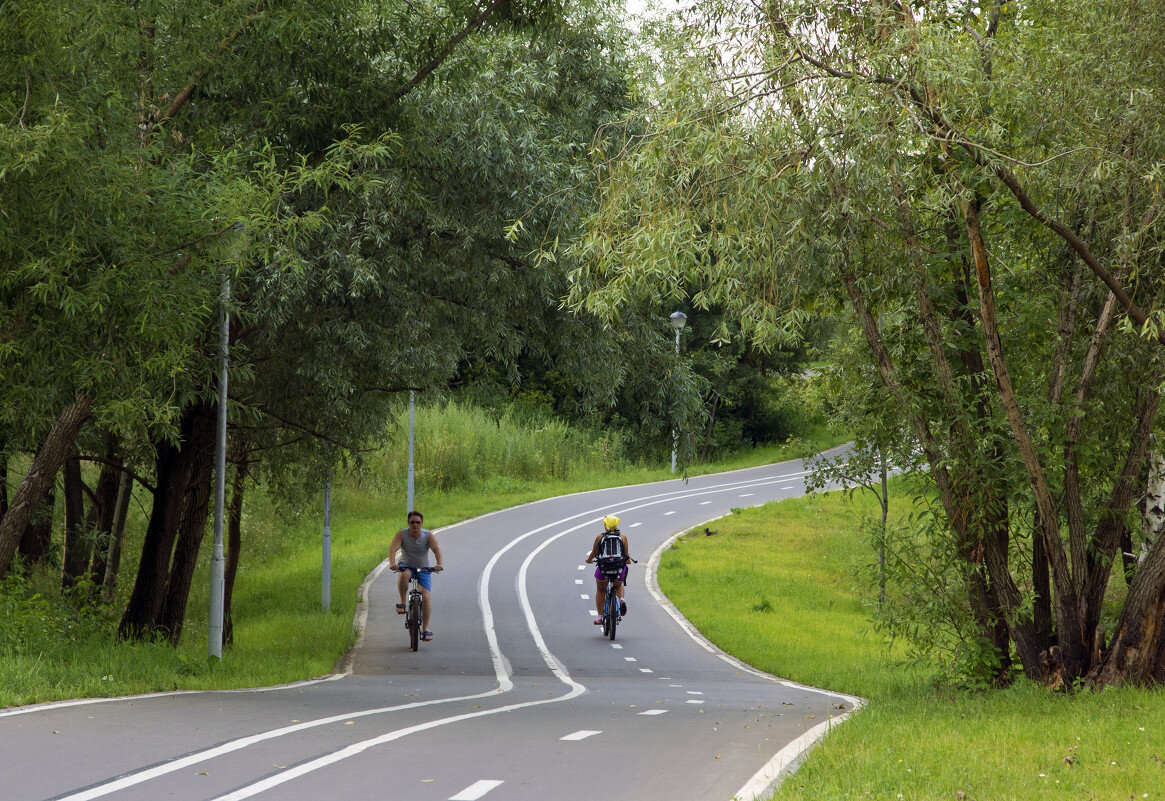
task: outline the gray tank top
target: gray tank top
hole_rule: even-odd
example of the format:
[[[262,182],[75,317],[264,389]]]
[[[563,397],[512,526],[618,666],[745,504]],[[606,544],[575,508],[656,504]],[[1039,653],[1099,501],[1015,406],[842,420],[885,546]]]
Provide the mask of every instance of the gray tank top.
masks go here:
[[[429,539],[431,531],[423,528],[419,537],[414,541],[407,529],[402,532],[401,541],[401,552],[400,561],[411,567],[429,567]]]

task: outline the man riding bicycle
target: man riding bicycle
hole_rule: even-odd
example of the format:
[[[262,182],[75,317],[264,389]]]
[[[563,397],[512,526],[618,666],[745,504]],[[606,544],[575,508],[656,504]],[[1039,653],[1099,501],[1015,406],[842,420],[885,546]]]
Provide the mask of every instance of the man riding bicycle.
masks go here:
[[[405,600],[409,582],[415,572],[422,593],[422,640],[429,641],[433,639],[433,633],[429,628],[431,609],[431,574],[413,569],[430,567],[429,554],[430,549],[436,558],[436,564],[431,568],[436,572],[443,570],[442,555],[436,536],[432,531],[422,528],[423,514],[414,510],[407,513],[408,527],[397,532],[390,544],[389,551],[391,569],[399,572],[398,586],[401,602],[396,605],[397,614],[405,614]]]
[[[628,569],[627,565],[631,559],[627,537],[618,530],[620,518],[610,515],[603,518],[604,532],[596,537],[590,553],[586,559],[587,564],[599,560],[613,560],[616,564],[622,559],[622,568],[614,582],[614,590],[619,602],[619,616],[625,615],[627,608],[625,597],[625,582]],[[595,599],[598,616],[594,621],[594,625],[602,625],[606,595],[607,577],[603,575],[602,564],[595,569],[596,589]]]

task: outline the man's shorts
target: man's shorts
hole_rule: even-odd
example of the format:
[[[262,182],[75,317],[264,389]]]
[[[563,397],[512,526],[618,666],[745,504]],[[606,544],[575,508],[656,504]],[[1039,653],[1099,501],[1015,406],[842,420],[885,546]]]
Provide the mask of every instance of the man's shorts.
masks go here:
[[[416,575],[419,584],[427,591],[431,591],[431,578],[432,574],[427,572],[417,572]],[[408,565],[402,563],[398,566],[402,570],[407,570],[409,574],[414,573]]]
[[[628,571],[628,566],[624,566],[618,578],[619,582],[625,582]],[[597,580],[603,580],[604,578],[600,568],[596,567],[594,574],[594,578]]]

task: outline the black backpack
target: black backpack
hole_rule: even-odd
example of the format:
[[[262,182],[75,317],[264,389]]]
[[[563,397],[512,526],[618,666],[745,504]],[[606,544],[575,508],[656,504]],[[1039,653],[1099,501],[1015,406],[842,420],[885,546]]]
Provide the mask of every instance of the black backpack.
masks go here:
[[[627,557],[619,530],[607,531],[601,536],[598,547],[596,559],[600,571],[604,576],[613,577],[618,577],[627,563]]]

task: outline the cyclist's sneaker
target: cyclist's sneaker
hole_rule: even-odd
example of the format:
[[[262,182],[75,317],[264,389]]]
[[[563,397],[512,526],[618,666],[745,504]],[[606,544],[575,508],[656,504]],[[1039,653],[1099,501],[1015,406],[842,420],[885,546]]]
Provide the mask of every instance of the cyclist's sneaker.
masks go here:
[[[603,621],[603,619],[600,615],[600,617],[596,617],[593,621],[594,625],[602,625]]]
[[[396,610],[398,614],[404,615],[406,611],[405,604],[396,604]]]
[[[627,605],[624,599],[620,599],[619,606],[619,612],[620,616],[625,616],[627,613]]]

